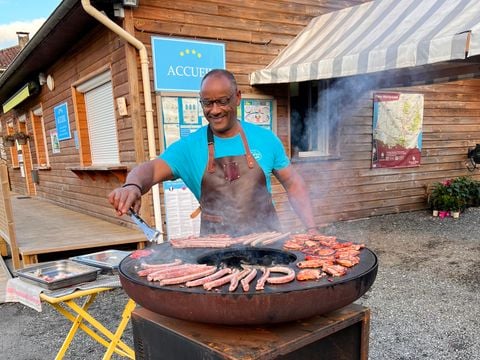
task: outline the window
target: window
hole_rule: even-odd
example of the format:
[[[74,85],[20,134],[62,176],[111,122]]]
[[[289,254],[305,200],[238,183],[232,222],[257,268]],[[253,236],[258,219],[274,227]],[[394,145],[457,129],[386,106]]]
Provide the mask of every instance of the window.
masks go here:
[[[18,169],[19,168],[19,164],[18,157],[19,156],[18,149],[20,148],[21,151],[21,147],[19,147],[17,141],[15,140],[13,146],[9,146],[10,153],[10,157],[12,164],[12,168]],[[14,136],[14,135],[16,131],[14,127],[14,123],[12,118],[11,120],[7,120],[6,125],[7,123],[6,130],[6,134]]]
[[[117,127],[115,115],[112,84],[110,71],[103,73],[80,84],[72,89],[80,150],[80,158],[82,166],[99,165],[112,165],[120,163]]]
[[[333,96],[333,91],[331,89],[332,81],[328,80],[321,81],[312,81],[290,84],[291,131],[292,156],[295,158],[314,157],[330,157],[337,156],[337,128],[336,124],[338,119],[337,111],[338,105]]]
[[[49,159],[47,150],[47,146],[45,130],[42,107],[38,107],[32,110],[31,115],[32,129],[35,147],[37,166],[40,168],[47,168],[49,165]]]

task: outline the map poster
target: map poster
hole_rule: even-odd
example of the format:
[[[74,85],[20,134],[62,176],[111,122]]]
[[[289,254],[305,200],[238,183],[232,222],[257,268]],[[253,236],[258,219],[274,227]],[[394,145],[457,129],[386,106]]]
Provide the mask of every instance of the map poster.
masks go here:
[[[421,154],[422,130],[424,101],[423,94],[409,94],[390,92],[380,92],[373,95],[374,102],[373,111],[373,138],[372,161],[372,168],[392,168],[415,167],[420,165]]]

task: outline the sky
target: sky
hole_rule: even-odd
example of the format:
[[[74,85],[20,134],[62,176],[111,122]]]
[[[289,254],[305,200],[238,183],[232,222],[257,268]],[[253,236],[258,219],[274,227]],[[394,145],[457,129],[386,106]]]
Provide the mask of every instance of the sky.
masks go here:
[[[2,49],[17,45],[18,43],[16,32],[29,32],[30,39],[61,2],[61,0],[0,0],[0,49]]]

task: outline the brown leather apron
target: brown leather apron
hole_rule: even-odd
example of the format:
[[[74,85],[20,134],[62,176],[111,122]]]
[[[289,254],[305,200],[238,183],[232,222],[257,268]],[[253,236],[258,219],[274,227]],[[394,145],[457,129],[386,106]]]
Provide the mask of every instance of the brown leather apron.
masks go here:
[[[266,186],[266,179],[263,171],[253,157],[250,151],[243,129],[240,127],[240,133],[246,154],[239,156],[230,156],[214,159],[214,136],[209,126],[207,132],[209,154],[207,168],[202,178],[200,206],[202,210],[201,215],[201,235],[214,234],[228,234],[236,236],[257,232],[274,231],[280,231],[280,224],[273,204],[271,195]]]

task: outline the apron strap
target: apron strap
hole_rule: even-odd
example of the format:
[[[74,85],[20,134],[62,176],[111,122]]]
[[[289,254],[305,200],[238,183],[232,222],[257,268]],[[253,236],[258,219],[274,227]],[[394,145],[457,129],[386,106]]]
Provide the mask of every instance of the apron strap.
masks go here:
[[[246,154],[245,156],[246,156],[247,163],[249,168],[252,169],[254,165],[254,159],[250,151],[246,137],[244,133],[243,128],[240,128],[240,132],[242,139],[242,140]]]
[[[207,129],[208,153],[208,163],[207,170],[210,174],[215,172],[214,149],[214,138],[213,133],[209,125]],[[254,166],[254,160],[253,156],[250,151],[247,140],[242,127],[240,127],[240,133],[243,144],[246,154],[245,154],[248,166],[251,170]]]
[[[208,162],[207,171],[210,173],[214,173],[215,171],[214,150],[214,142],[213,133],[209,125],[207,129],[208,150]]]

